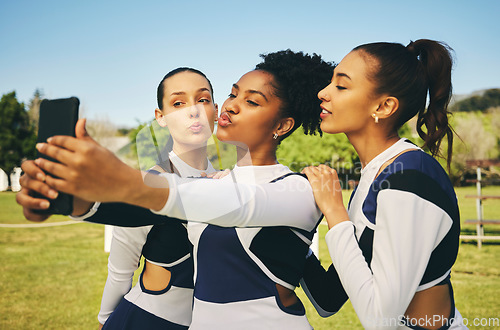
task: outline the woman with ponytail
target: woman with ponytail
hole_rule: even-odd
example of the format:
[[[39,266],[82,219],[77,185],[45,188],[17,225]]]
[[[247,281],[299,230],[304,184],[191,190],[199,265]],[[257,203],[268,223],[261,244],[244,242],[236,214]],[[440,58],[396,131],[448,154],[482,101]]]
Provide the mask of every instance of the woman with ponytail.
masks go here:
[[[185,222],[173,221],[168,223],[134,228],[114,227],[108,262],[108,275],[101,302],[101,308],[98,315],[99,327],[103,329],[187,329],[191,323],[193,291],[193,260],[191,254],[192,246],[189,241]],[[163,173],[175,173],[182,177],[197,176],[215,171],[207,156],[207,141],[213,133],[217,107],[213,99],[213,89],[211,83],[204,73],[196,69],[185,67],[179,67],[166,74],[161,81],[157,89],[157,98],[158,106],[155,110],[155,118],[160,128],[168,128],[170,135],[162,154],[158,153],[157,164],[147,171],[148,175]],[[118,209],[109,204],[87,203],[87,208],[92,207],[92,216],[109,218],[126,216],[114,214],[118,211],[134,217],[127,207]],[[136,285],[132,287],[134,272],[139,268],[140,260],[144,256],[143,268]]]
[[[346,210],[342,201],[341,188],[336,171],[324,165],[304,169],[312,185],[316,201],[331,228],[325,237],[333,263],[329,271],[330,284],[342,284],[364,328],[458,329],[463,327],[461,316],[455,307],[450,272],[458,253],[460,225],[459,212],[455,192],[446,172],[432,156],[439,155],[441,140],[446,136],[448,140],[448,165],[450,161],[453,135],[449,125],[447,108],[451,95],[451,78],[452,60],[449,47],[443,43],[423,39],[410,43],[407,47],[396,43],[376,43],[361,45],[349,53],[335,69],[331,83],[317,95],[322,102],[321,128],[326,134],[345,133],[357,152],[362,165],[361,178]],[[398,136],[398,128],[417,115],[417,129],[432,157],[409,141]],[[321,309],[334,313],[344,302],[333,304],[337,297],[321,297],[321,290],[309,290]],[[306,286],[316,287],[315,278],[306,272],[304,279]]]

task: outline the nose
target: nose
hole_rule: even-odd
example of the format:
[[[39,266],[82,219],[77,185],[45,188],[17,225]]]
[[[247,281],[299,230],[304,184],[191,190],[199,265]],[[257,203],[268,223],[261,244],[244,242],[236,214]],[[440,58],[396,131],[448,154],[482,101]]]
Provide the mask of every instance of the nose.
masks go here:
[[[229,112],[235,114],[239,113],[239,107],[235,99],[227,99],[224,105],[223,111]]]
[[[190,107],[189,108],[188,112],[189,118],[199,118],[200,114],[200,107],[202,107],[198,105],[194,105]]]
[[[328,95],[327,90],[328,86],[318,92],[318,98],[322,101],[328,102],[330,99]]]

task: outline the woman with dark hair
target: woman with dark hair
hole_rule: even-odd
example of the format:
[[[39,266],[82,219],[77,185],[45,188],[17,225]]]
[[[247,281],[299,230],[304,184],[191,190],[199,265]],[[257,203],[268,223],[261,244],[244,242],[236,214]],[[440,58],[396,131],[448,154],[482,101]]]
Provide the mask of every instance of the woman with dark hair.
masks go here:
[[[98,319],[101,327],[105,329],[132,329],[136,328],[149,329],[187,329],[191,322],[193,290],[193,261],[191,255],[192,247],[188,239],[186,225],[179,221],[172,221],[168,223],[134,228],[117,227],[113,228],[113,235],[108,263],[108,276],[104,290]],[[170,135],[165,152],[158,154],[158,163],[148,173],[175,173],[182,177],[198,177],[203,173],[209,173],[215,171],[207,157],[207,141],[212,135],[217,108],[214,103],[211,83],[203,73],[195,69],[182,67],[173,70],[164,76],[157,89],[158,108],[154,110],[156,119],[160,127],[168,127]],[[131,289],[133,276],[140,263],[141,255],[145,258],[142,272],[136,285]],[[97,213],[99,205],[95,204],[92,209]],[[107,206],[103,205],[102,213]]]
[[[166,173],[150,180],[154,187],[144,184],[141,174],[123,164],[107,151],[88,138],[53,137],[49,143],[38,147],[41,152],[55,156],[63,165],[37,160],[38,166],[61,179],[46,176],[46,183],[50,186],[88,200],[119,201],[151,209],[164,216],[132,217],[124,213],[110,224],[143,225],[173,221],[169,217],[189,220],[188,225],[189,237],[194,246],[195,282],[192,329],[280,329],[310,329],[303,305],[293,292],[301,277],[307,251],[321,215],[315,203],[311,187],[305,178],[277,162],[276,149],[280,142],[301,125],[307,133],[314,133],[319,127],[320,103],[316,96],[319,90],[326,86],[333,71],[333,65],[323,61],[320,56],[293,52],[288,50],[264,55],[264,61],[243,76],[236,82],[222,108],[217,133],[219,140],[236,145],[238,162],[229,175],[219,180],[189,179]],[[110,223],[108,218],[94,219],[89,220]],[[110,187],[121,187],[120,192]],[[97,186],[94,179],[102,182]],[[28,179],[24,184],[29,187]]]
[[[331,83],[317,95],[322,102],[321,128],[326,134],[345,133],[357,152],[362,165],[360,181],[350,200],[348,211],[344,207],[337,173],[327,166],[309,167],[303,171],[311,182],[317,203],[328,222],[330,230],[325,237],[335,270],[330,269],[332,282],[337,283],[339,278],[364,328],[406,327],[417,329],[457,329],[463,327],[461,316],[455,307],[450,276],[450,272],[458,253],[460,225],[459,212],[455,192],[446,172],[432,156],[438,156],[442,138],[448,137],[448,165],[450,161],[453,135],[448,122],[447,106],[451,96],[451,80],[452,58],[447,44],[421,39],[404,46],[396,43],[375,43],[358,46],[346,56],[335,69]],[[417,130],[431,156],[409,141],[398,136],[398,128],[417,115]],[[327,301],[316,288],[313,294],[318,301]],[[304,281],[316,287],[315,278],[306,276]],[[322,305],[323,309],[334,312],[337,307]],[[427,93],[430,101],[426,108]]]

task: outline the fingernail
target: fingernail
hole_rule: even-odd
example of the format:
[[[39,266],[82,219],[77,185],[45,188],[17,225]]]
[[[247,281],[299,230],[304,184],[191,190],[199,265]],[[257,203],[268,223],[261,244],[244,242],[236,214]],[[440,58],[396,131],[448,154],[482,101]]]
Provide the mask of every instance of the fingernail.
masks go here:
[[[44,182],[45,182],[45,178],[46,178],[44,174],[42,173],[37,173],[36,177],[37,179],[38,180]],[[36,162],[37,166],[39,162],[37,162],[38,160],[39,159],[35,160],[35,164]]]
[[[43,144],[44,143],[37,143],[36,145],[36,149],[39,150],[42,148]]]
[[[53,199],[57,198],[58,194],[58,192],[54,190],[49,190],[48,193],[49,197]]]
[[[48,144],[49,143],[52,141],[52,137],[49,137],[47,140]]]
[[[41,165],[41,159],[39,158],[35,160],[35,164],[39,166]],[[42,181],[46,180],[45,179],[45,176],[44,179]]]
[[[43,201],[40,203],[40,207],[44,209],[46,209],[50,207],[50,203],[47,201]]]

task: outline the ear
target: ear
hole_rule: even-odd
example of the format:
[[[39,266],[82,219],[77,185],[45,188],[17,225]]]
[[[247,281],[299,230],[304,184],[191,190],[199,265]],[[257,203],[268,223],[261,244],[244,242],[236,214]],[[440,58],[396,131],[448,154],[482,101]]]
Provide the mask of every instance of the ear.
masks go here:
[[[280,136],[282,136],[289,132],[294,127],[295,121],[293,118],[289,117],[285,118],[283,118],[278,121],[277,129],[274,131]]]
[[[382,98],[379,104],[378,108],[375,112],[375,113],[377,117],[382,119],[386,119],[392,116],[399,108],[399,100],[395,97],[391,96],[387,96]]]
[[[166,127],[167,125],[165,118],[162,111],[160,109],[156,108],[155,111],[155,116],[156,120],[160,127]]]

